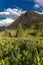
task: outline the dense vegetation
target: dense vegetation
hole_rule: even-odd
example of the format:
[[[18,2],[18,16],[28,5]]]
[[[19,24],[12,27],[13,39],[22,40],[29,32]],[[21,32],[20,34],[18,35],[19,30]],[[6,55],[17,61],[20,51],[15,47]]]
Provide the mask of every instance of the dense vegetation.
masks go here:
[[[23,39],[19,40],[13,40],[15,39],[11,40],[13,39],[8,40],[5,38],[6,39],[2,38],[4,39],[0,42],[0,65],[43,65],[43,44],[39,39],[39,43],[38,41],[33,42],[35,41],[27,40],[21,40]]]
[[[12,40],[12,37],[9,41],[8,38],[3,38],[3,39],[0,43],[0,65],[43,65],[43,45],[42,41],[38,40],[40,41],[34,41],[36,42],[29,40],[22,40],[24,39],[18,40],[16,39],[15,41],[14,37]]]

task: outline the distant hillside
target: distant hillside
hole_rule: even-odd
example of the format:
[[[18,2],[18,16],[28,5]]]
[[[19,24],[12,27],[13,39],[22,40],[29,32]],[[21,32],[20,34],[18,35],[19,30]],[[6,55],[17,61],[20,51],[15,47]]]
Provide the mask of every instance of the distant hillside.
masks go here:
[[[8,25],[7,29],[16,29],[18,27],[19,23],[21,23],[24,29],[29,28],[33,25],[38,24],[43,22],[43,15],[41,14],[39,14],[35,12],[31,11],[27,11],[26,13],[21,15],[18,19],[9,26]]]

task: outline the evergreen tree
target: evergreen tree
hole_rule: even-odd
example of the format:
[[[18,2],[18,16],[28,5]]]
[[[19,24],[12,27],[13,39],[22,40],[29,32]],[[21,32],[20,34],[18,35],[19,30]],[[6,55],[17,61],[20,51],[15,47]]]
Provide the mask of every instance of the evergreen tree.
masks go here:
[[[17,34],[16,32],[16,37],[23,37],[23,29],[21,23],[18,25]]]

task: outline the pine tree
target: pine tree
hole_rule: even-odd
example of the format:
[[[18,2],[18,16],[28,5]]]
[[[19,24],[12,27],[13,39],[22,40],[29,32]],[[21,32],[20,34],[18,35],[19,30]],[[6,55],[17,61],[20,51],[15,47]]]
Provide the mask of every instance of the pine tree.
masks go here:
[[[21,23],[18,25],[17,34],[16,32],[16,37],[23,37],[23,29]]]

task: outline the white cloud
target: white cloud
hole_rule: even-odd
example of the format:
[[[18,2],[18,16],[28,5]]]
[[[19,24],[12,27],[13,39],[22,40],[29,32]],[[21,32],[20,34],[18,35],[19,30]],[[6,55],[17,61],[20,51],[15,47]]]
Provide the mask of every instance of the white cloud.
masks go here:
[[[14,21],[22,14],[26,12],[26,11],[21,10],[23,9],[12,8],[14,9],[12,9],[10,8],[6,9],[2,12],[0,12],[0,17],[3,17],[7,19],[0,20],[0,24],[1,26],[4,25],[5,25],[5,26],[10,24]]]
[[[7,18],[7,19],[0,20],[0,26],[7,26],[13,22],[15,20],[11,19]]]
[[[37,2],[35,3],[39,3],[42,7],[43,5],[43,0],[34,0]]]
[[[42,12],[34,11],[39,14],[43,14],[43,12]]]
[[[38,4],[42,7],[43,7],[43,0],[34,0],[34,2]]]
[[[35,4],[34,7],[36,8],[40,8],[40,5],[39,4]]]

